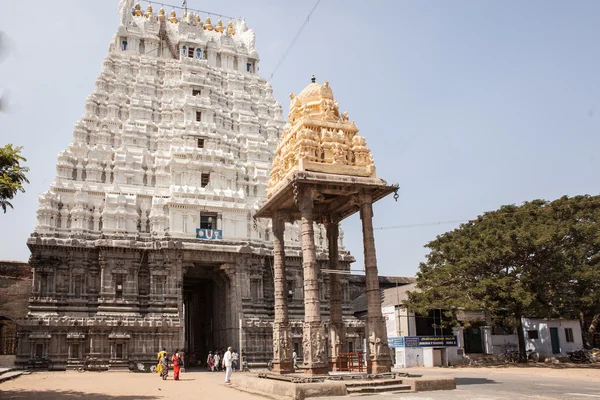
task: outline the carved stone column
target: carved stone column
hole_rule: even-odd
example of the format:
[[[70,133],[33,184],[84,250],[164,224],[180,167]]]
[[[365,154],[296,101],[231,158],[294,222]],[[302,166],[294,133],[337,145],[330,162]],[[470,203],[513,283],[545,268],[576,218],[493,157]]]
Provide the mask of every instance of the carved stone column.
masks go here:
[[[330,365],[334,371],[339,368],[338,361],[339,353],[344,351],[345,345],[345,337],[344,326],[342,318],[342,305],[341,298],[340,277],[336,272],[329,275],[330,297],[330,312],[329,335],[329,351]],[[338,248],[339,224],[336,220],[330,219],[327,224],[327,235],[329,250],[329,269],[333,271],[338,271],[338,259],[339,255]]]
[[[275,312],[273,328],[273,349],[274,353],[273,372],[286,373],[294,372],[292,353],[292,346],[291,331],[289,323],[287,297],[287,289],[284,242],[285,221],[277,214],[275,214],[272,221],[274,252],[274,304]]]
[[[379,285],[377,263],[372,220],[373,216],[372,201],[372,194],[365,192],[359,196],[360,208],[360,216],[362,223],[366,282],[367,312],[367,340],[368,344],[367,363],[367,369],[368,373],[383,373],[391,371],[391,358],[387,340],[387,335],[385,321],[382,315],[381,304],[381,295]]]
[[[301,214],[302,248],[304,284],[305,319],[303,326],[303,350],[305,374],[310,375],[319,375],[329,373],[325,353],[326,340],[324,329],[321,323],[318,272],[314,239],[313,198],[311,189],[307,188],[301,192],[297,203]]]

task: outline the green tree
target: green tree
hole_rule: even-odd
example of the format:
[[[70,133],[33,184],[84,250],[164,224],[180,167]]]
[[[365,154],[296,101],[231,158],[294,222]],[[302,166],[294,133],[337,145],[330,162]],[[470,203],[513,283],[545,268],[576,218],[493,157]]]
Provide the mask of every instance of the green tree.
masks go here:
[[[14,208],[10,202],[19,191],[24,193],[23,183],[29,183],[26,174],[29,170],[29,168],[20,164],[27,161],[20,153],[23,147],[13,147],[12,143],[0,148],[0,206],[6,214],[7,207]]]
[[[579,318],[583,328],[589,330],[594,315],[600,313],[600,269],[598,263],[600,255],[600,196],[577,196],[572,198],[564,197],[552,202],[535,200],[519,206],[511,205],[503,206],[498,210],[485,213],[477,219],[461,225],[458,229],[442,234],[425,246],[431,250],[417,275],[417,286],[421,291],[410,293],[408,305],[412,310],[423,313],[432,308],[446,309],[454,316],[459,309],[487,311],[494,321],[506,324],[512,322],[517,331],[521,356],[525,355],[525,341],[521,321],[521,317],[556,317]]]

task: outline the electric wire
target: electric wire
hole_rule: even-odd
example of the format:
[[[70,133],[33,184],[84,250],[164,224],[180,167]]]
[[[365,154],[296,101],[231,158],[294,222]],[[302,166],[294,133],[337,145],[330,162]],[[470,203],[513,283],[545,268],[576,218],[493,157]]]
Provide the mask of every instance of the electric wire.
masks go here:
[[[431,226],[435,226],[444,224],[465,223],[480,221],[488,219],[498,219],[521,214],[534,214],[544,212],[554,212],[571,208],[574,206],[572,205],[565,205],[561,206],[548,204],[544,208],[528,210],[518,210],[514,211],[500,212],[490,215],[483,215],[473,219],[452,220],[431,222],[389,226],[377,227],[373,229],[380,230],[405,229],[410,228]],[[600,205],[600,200],[590,200],[588,201],[584,201],[579,205]]]
[[[309,13],[306,19],[298,31],[287,49],[283,55],[280,59],[270,76],[270,81],[274,76],[274,75],[282,64],[285,59],[295,44],[305,27],[308,23],[312,15],[316,9],[319,4],[321,0],[317,0],[317,2]]]
[[[148,4],[151,5],[155,4],[158,5],[165,7],[170,7],[174,9],[185,10],[193,11],[199,13],[206,14],[209,16],[216,16],[224,18],[233,19],[238,19],[238,18],[221,14],[216,13],[192,8],[185,6],[178,6],[158,1],[153,1],[143,0],[143,2]]]

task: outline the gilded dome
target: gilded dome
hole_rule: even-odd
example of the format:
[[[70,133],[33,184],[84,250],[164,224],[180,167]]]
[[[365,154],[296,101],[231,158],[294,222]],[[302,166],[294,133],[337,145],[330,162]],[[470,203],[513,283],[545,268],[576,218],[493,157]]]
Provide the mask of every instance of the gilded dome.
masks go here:
[[[322,85],[316,82],[316,81],[313,75],[312,83],[307,86],[296,96],[299,101],[303,104],[311,102],[318,101],[322,99],[327,99],[334,100],[333,93],[327,81]]]

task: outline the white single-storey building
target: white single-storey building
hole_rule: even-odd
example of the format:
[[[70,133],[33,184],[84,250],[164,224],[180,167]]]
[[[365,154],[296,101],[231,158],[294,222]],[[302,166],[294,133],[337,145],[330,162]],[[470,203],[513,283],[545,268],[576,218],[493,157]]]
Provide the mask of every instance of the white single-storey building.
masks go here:
[[[423,366],[428,367],[453,365],[462,363],[466,354],[503,354],[506,350],[518,350],[518,337],[516,333],[507,334],[500,328],[490,327],[490,321],[484,312],[463,312],[459,319],[470,322],[468,328],[461,327],[447,328],[441,321],[445,319],[442,310],[431,310],[427,316],[416,315],[405,308],[403,304],[408,297],[407,292],[416,290],[416,283],[409,284],[383,290],[382,301],[382,312],[385,317],[389,344],[394,353],[395,366],[401,368],[415,366]],[[579,320],[522,318],[522,322],[526,343],[526,349],[538,352],[541,360],[557,357],[566,357],[568,352],[583,348],[583,342]]]

